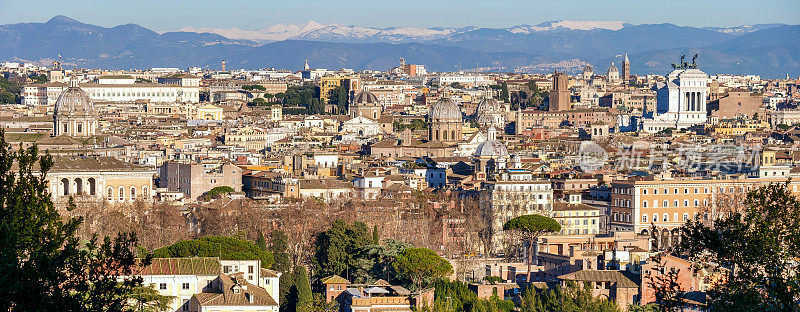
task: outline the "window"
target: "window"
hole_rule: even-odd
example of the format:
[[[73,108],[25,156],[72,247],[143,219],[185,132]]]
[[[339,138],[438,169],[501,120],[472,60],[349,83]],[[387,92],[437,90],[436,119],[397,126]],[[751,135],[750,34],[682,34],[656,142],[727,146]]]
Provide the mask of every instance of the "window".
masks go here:
[[[118,192],[119,190],[118,196],[120,201],[124,201],[124,189],[123,187],[119,187]]]
[[[664,208],[668,208],[669,206],[669,202],[666,200],[663,201],[663,206]]]
[[[653,214],[653,222],[658,222],[658,214]]]
[[[162,290],[166,290],[167,288],[167,284],[165,283],[160,283],[159,285],[159,289]]]
[[[663,220],[661,221],[665,222],[669,222],[668,214],[666,213],[663,214]]]
[[[644,214],[641,216],[642,222],[642,223],[646,223],[648,222],[647,220],[647,216],[648,215]]]
[[[227,274],[228,273],[229,273],[231,268],[229,267],[231,266],[224,266],[223,269],[223,273]]]
[[[248,273],[250,274],[254,273],[254,267],[253,265],[249,265],[248,268]]]
[[[110,187],[108,187],[107,190],[107,199],[109,200],[113,200],[113,189]]]
[[[674,202],[674,207],[679,207],[679,202],[680,201],[676,200]]]
[[[647,195],[647,189],[643,189],[643,191],[642,189],[643,195]]]
[[[130,190],[130,196],[131,200],[135,200],[136,198],[136,188],[132,186]]]
[[[647,204],[648,202],[647,201],[643,201],[642,204],[643,204],[643,208],[647,208]]]
[[[689,214],[687,213],[683,213],[683,217],[682,221],[686,222],[688,220],[689,216]]]
[[[190,284],[188,283],[182,283],[181,289],[182,288],[184,290],[188,290],[190,288]]]

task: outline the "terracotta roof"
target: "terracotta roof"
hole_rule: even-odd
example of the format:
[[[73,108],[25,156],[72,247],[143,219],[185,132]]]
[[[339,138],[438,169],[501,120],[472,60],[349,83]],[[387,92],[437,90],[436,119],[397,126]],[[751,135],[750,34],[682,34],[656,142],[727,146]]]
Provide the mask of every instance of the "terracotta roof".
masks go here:
[[[219,259],[215,257],[192,257],[190,258],[154,258],[149,266],[143,268],[140,274],[143,275],[216,275],[220,274],[220,268]]]
[[[241,273],[229,276],[224,274],[218,276],[222,285],[221,289],[215,289],[214,291],[195,294],[194,296],[202,306],[278,306],[277,302],[273,299],[265,289],[249,283],[244,279]],[[239,289],[238,293],[234,290]]]
[[[107,157],[99,156],[95,157],[81,156],[65,156],[53,155],[53,166],[50,170],[50,172],[67,172],[90,171],[151,171],[149,168],[119,160],[113,157]]]
[[[617,284],[617,288],[636,288],[640,287],[629,277],[619,271],[613,270],[583,270],[558,276],[560,280],[584,281],[589,282],[613,282]]]
[[[261,277],[266,277],[270,278],[279,277],[277,271],[262,268],[261,267],[260,272]]]
[[[334,275],[323,279],[322,282],[324,284],[350,284],[350,282],[342,277],[337,275]]]

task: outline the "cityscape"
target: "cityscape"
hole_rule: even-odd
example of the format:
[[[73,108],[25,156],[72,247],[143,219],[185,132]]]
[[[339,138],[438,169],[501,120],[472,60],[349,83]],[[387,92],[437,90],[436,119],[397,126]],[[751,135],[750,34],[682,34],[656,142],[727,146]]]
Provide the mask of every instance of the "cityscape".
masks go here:
[[[497,11],[533,10],[533,4],[498,2],[504,10],[482,4],[485,21],[466,8],[430,4],[422,12],[358,0],[360,12],[347,19],[327,3],[307,10],[299,4],[280,3],[266,13],[241,12],[240,20],[221,4],[197,3],[195,19],[176,13],[175,20],[163,20],[159,12],[138,17],[144,26],[127,22],[151,2],[98,4],[96,13],[47,0],[41,12],[22,11],[32,4],[9,0],[0,7],[20,12],[0,15],[0,311],[272,311],[279,312],[490,311],[502,312],[591,311],[800,311],[800,9],[790,1],[769,1],[769,9],[741,20],[752,3],[736,0],[705,21],[706,3],[649,16],[660,4],[605,8],[579,0],[566,1],[583,7],[567,13],[562,4],[543,4],[538,9],[553,16],[522,17],[512,11],[504,21]],[[447,13],[438,23],[426,19]]]

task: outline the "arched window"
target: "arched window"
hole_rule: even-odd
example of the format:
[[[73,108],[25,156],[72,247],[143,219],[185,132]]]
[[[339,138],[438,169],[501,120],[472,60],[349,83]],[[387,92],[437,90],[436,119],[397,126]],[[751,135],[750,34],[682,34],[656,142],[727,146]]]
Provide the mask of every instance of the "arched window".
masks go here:
[[[131,200],[135,200],[136,198],[136,187],[132,186],[131,185],[130,192],[130,198]]]
[[[79,178],[77,178],[75,179],[76,189],[76,194],[81,195],[83,194],[83,180]]]
[[[124,201],[125,197],[124,199],[124,189],[123,187],[119,187],[118,191],[119,193],[118,192],[118,197],[120,201]]]
[[[147,199],[149,197],[148,188],[147,186],[142,186],[142,195],[144,199]]]
[[[442,131],[442,139],[443,141],[447,141],[448,139],[448,135],[446,130]]]
[[[113,200],[113,189],[110,187],[108,187],[107,190],[107,200]]]
[[[65,178],[64,177],[61,181],[63,191],[63,195],[69,195],[69,180]]]
[[[452,130],[451,133],[451,140],[456,141],[459,139],[457,138],[455,130]]]
[[[93,178],[89,178],[87,181],[89,185],[89,195],[93,195],[92,196],[96,195],[96,180]]]

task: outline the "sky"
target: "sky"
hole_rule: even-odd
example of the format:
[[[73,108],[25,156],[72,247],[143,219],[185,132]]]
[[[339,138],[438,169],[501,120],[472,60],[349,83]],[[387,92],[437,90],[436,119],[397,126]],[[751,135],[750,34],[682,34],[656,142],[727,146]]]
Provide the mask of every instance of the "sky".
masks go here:
[[[277,24],[303,24],[311,20],[321,23],[378,27],[402,26],[425,27],[443,26],[450,27],[474,26],[499,28],[523,24],[534,25],[545,21],[564,20],[616,20],[637,24],[671,23],[683,26],[734,26],[764,23],[800,24],[800,0],[545,0],[459,0],[317,0],[105,0],[0,0],[0,24],[27,22],[44,22],[56,15],[64,15],[83,22],[107,27],[131,23],[159,31],[172,31],[187,27],[235,28],[254,30]]]

